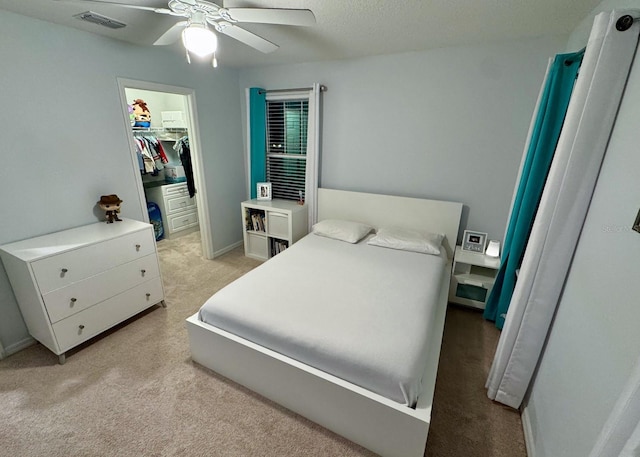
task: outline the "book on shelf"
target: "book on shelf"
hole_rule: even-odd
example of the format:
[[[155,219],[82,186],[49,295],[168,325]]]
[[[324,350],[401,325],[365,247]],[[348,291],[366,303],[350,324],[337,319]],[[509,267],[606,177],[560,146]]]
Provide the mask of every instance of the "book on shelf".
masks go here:
[[[273,240],[272,243],[272,256],[276,255],[287,249],[288,245],[288,241],[277,240]]]
[[[248,229],[255,231],[266,232],[265,218],[264,214],[260,213],[251,213],[250,215],[251,221],[251,225],[248,226]]]

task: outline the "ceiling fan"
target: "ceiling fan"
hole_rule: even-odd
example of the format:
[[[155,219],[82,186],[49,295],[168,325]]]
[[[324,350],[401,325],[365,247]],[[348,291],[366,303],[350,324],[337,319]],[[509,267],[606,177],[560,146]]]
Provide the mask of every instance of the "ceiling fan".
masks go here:
[[[202,57],[213,55],[212,64],[215,68],[217,64],[215,53],[217,46],[217,36],[209,26],[217,32],[228,36],[264,53],[269,53],[279,49],[277,45],[261,37],[238,26],[237,23],[258,23],[303,26],[310,26],[315,24],[315,17],[312,11],[307,9],[255,8],[225,8],[205,0],[168,0],[168,8],[158,8],[146,6],[120,3],[111,1],[91,0],[76,0],[75,2],[113,5],[124,8],[148,11],[160,14],[187,18],[177,22],[155,41],[153,45],[168,45],[174,43],[181,37],[186,50],[187,60],[190,64],[190,52]]]

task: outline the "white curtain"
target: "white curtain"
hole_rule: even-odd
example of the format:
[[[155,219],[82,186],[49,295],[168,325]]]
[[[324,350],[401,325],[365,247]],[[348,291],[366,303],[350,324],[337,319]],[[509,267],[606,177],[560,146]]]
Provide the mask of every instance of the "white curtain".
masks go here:
[[[620,32],[615,29],[617,19],[630,11],[618,11],[599,14],[595,19],[560,137],[531,232],[496,353],[486,385],[489,398],[515,408],[520,407],[539,360],[585,218],[637,45],[640,24],[634,23],[628,31]]]
[[[308,116],[307,147],[305,180],[306,184],[305,199],[305,203],[308,207],[309,229],[317,222],[317,202],[318,180],[318,170],[320,143],[320,98],[321,88],[320,84],[314,83],[309,95]]]
[[[634,371],[627,382],[607,421],[604,426],[589,457],[640,457],[640,360],[637,361]]]
[[[634,432],[626,443],[625,446],[621,452],[619,457],[640,457],[640,423],[637,423]]]

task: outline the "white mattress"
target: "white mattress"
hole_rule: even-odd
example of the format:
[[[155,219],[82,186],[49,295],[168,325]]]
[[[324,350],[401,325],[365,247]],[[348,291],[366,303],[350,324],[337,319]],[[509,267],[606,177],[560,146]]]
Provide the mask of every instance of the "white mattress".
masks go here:
[[[310,234],[283,252],[222,289],[209,299],[199,311],[199,318],[205,322],[343,379],[402,404],[411,406],[416,402],[425,368],[428,340],[427,331],[431,326],[439,294],[440,285],[446,262],[442,257],[370,246],[363,241],[355,245]]]

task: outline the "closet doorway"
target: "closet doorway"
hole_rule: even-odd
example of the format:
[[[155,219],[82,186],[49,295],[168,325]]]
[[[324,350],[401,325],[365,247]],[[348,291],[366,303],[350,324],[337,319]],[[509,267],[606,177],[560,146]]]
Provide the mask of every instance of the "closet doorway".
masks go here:
[[[213,246],[207,199],[206,186],[202,168],[202,154],[199,140],[197,114],[194,90],[148,82],[118,78],[118,82],[134,172],[137,177],[140,204],[144,220],[154,225],[158,241],[175,238],[199,230],[203,258],[213,259]]]

